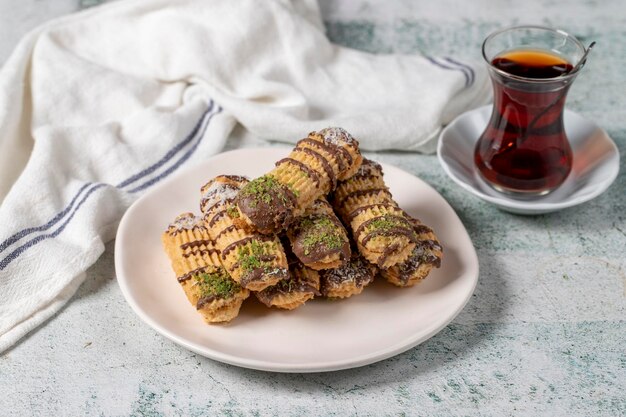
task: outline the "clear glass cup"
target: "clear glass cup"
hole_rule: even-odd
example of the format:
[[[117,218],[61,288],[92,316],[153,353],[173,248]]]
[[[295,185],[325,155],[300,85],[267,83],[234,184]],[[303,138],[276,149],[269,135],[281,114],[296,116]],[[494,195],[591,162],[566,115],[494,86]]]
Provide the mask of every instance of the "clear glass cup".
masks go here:
[[[483,56],[487,63],[493,87],[494,97],[493,111],[488,125],[476,144],[474,156],[475,163],[483,179],[496,190],[517,196],[531,197],[547,194],[560,186],[571,171],[573,155],[563,125],[563,113],[567,92],[582,67],[577,65],[587,50],[576,38],[562,31],[538,26],[519,26],[498,31],[488,36],[483,43]]]

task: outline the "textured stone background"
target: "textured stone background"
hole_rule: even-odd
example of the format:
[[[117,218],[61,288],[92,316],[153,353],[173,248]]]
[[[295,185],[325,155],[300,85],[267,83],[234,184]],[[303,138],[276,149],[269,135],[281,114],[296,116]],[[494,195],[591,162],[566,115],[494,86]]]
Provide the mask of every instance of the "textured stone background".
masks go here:
[[[503,213],[461,190],[446,177],[434,156],[397,153],[368,155],[414,173],[433,185],[457,211],[468,230],[479,253],[481,276],[473,299],[455,321],[429,341],[397,357],[359,369],[323,374],[273,374],[236,368],[200,357],[161,337],[136,317],[124,300],[115,281],[112,243],[100,261],[88,272],[87,279],[70,304],[55,317],[0,358],[0,415],[162,415],[193,416],[205,414],[234,416],[299,415],[480,415],[617,416],[626,414],[626,180],[623,154],[626,144],[623,95],[626,90],[626,13],[622,1],[517,0],[441,1],[394,0],[390,1],[322,1],[329,36],[337,43],[373,52],[446,54],[465,59],[478,59],[481,40],[495,28],[520,23],[537,23],[564,28],[587,42],[598,41],[593,57],[570,93],[568,106],[605,127],[622,152],[621,174],[608,191],[590,203],[549,215],[525,217]],[[40,22],[99,2],[92,0],[0,0],[0,64],[4,61],[21,35]],[[234,140],[228,147],[273,145],[253,140]]]

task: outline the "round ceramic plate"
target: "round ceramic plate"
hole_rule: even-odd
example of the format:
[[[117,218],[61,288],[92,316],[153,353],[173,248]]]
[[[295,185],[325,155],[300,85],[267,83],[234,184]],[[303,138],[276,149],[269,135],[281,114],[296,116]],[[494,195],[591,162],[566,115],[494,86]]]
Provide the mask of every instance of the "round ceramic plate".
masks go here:
[[[571,173],[566,180],[558,189],[547,195],[529,200],[516,199],[496,191],[484,182],[475,168],[473,156],[475,144],[485,128],[490,118],[492,106],[488,105],[462,114],[446,127],[441,133],[438,148],[438,158],[445,171],[457,184],[478,197],[504,210],[520,214],[542,214],[577,205],[590,200],[604,192],[617,177],[619,170],[619,152],[615,144],[604,130],[594,123],[571,111],[565,109],[564,120],[565,130],[573,150],[573,165]]]
[[[463,225],[451,207],[435,190],[419,179],[395,167],[383,164],[386,181],[398,203],[408,212],[433,228],[445,249],[442,267],[436,270],[421,284],[407,289],[396,288],[380,278],[359,295],[342,301],[314,299],[294,311],[268,309],[251,296],[243,305],[239,316],[227,325],[207,325],[187,300],[170,267],[170,263],[161,246],[160,236],[172,219],[182,212],[198,211],[200,187],[209,179],[220,174],[236,174],[257,177],[273,168],[273,163],[289,154],[289,149],[244,149],[221,154],[172,178],[157,186],[133,204],[125,214],[119,226],[115,248],[115,263],[118,282],[126,299],[136,313],[159,333],[190,350],[215,360],[244,367],[278,372],[312,372],[338,370],[366,365],[398,354],[426,340],[442,329],[461,311],[473,292],[478,279],[478,260],[471,241]]]

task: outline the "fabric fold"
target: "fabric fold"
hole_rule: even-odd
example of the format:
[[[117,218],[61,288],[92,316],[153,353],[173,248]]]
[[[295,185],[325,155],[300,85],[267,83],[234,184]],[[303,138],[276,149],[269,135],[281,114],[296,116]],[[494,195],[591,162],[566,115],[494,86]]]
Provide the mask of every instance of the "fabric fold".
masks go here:
[[[135,199],[168,176],[221,151],[237,122],[250,133],[263,139],[294,142],[313,130],[333,125],[342,126],[354,134],[366,150],[398,149],[433,152],[440,126],[466,110],[484,103],[490,97],[487,76],[478,67],[450,58],[397,55],[374,55],[334,45],[326,38],[317,2],[310,0],[231,1],[227,0],[130,0],[112,3],[51,22],[26,35],[0,72],[0,295],[0,352],[62,308],[84,278],[84,271],[98,259],[123,213]]]

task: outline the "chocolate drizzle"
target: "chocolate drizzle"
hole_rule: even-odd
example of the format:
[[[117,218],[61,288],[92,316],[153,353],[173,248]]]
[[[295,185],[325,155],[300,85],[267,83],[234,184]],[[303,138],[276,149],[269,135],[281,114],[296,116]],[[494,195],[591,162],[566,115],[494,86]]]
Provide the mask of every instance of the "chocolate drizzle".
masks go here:
[[[213,244],[215,243],[211,240],[196,240],[194,241],[186,242],[179,247],[183,250],[190,248],[193,248],[201,246],[215,245]]]
[[[375,188],[364,190],[357,190],[347,194],[339,201],[335,202],[340,206],[338,207],[343,207],[349,198],[358,197],[370,195],[374,195],[378,194],[382,192],[386,194],[391,198],[391,194],[387,188],[381,188]]]
[[[314,150],[310,148],[305,148],[296,146],[292,152],[301,152],[314,157],[319,161],[330,180],[331,184],[330,185],[330,191],[335,190],[337,183],[337,179],[334,171],[326,158],[321,154]]]
[[[397,209],[398,207],[393,203],[375,203],[377,204],[372,204],[358,207],[350,213],[349,213],[347,217],[348,221],[351,221],[360,214],[368,209],[377,208]]]
[[[272,235],[257,235],[253,236],[249,236],[234,242],[225,247],[222,251],[222,259],[226,259],[228,253],[236,248],[244,245],[249,242],[256,240],[257,241],[273,241],[275,237]]]
[[[397,224],[392,230],[396,228],[396,227],[400,228],[401,223],[402,224],[406,225],[406,229],[413,234],[412,226],[407,219],[403,216],[399,215],[386,214],[384,215],[375,217],[365,221],[359,225],[359,226],[354,232],[354,236],[358,238],[363,230],[373,223],[383,218],[388,219],[393,219],[394,222],[397,222]],[[361,243],[364,245],[366,243]]]
[[[188,280],[194,276],[195,275],[205,272],[208,267],[207,266],[203,266],[189,272],[177,278],[178,282],[182,283]]]
[[[225,209],[223,209],[214,214],[211,218],[208,224],[209,224],[209,227],[213,227],[218,220],[222,217],[227,214],[227,210]]]
[[[228,176],[220,176],[205,185],[202,189],[203,194],[201,199],[200,206],[203,213],[209,212],[212,209],[233,201],[239,192],[241,186],[217,180]]]
[[[384,230],[374,230],[366,234],[360,241],[361,245],[366,246],[367,244],[372,238],[380,236],[392,236],[403,235],[407,237],[409,241],[414,242],[416,241],[416,237],[414,232],[401,227],[397,227]]]
[[[215,241],[216,241],[223,235],[237,229],[237,226],[233,224],[228,226],[219,232],[215,237]]]
[[[432,233],[433,231],[429,227],[422,224],[418,224],[413,226],[415,231],[417,234],[421,234]]]
[[[297,146],[301,143],[305,143],[322,150],[331,155],[338,165],[339,171],[341,172],[345,171],[346,167],[345,162],[339,155],[339,149],[345,151],[344,149],[336,145],[332,145],[309,138],[305,138],[300,140],[296,145]]]
[[[206,305],[220,298],[221,297],[219,297],[215,295],[210,295],[203,297],[198,300],[196,305],[196,309],[199,310],[205,306]]]
[[[377,261],[379,265],[384,265],[387,259],[394,254],[401,248],[399,244],[395,243],[394,244],[387,246],[383,252],[379,257]]]
[[[219,250],[211,248],[207,249],[203,249],[195,250],[188,252],[182,254],[183,257],[187,258],[193,256],[198,256],[209,255],[213,253],[220,255],[219,254]]]
[[[319,174],[314,170],[308,167],[308,166],[301,162],[292,158],[287,157],[280,160],[276,162],[275,166],[280,166],[281,164],[288,163],[296,166],[310,178],[319,186],[320,182]]]

